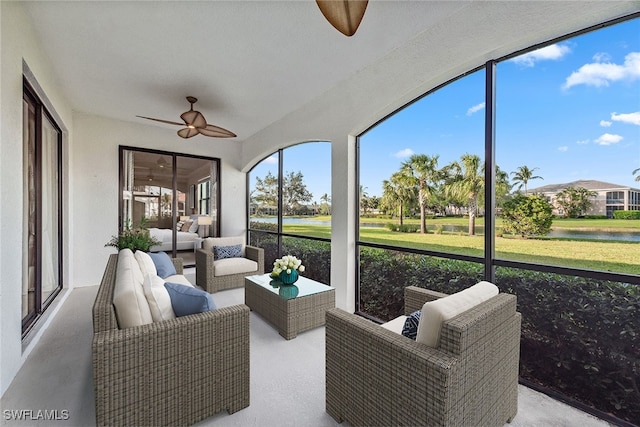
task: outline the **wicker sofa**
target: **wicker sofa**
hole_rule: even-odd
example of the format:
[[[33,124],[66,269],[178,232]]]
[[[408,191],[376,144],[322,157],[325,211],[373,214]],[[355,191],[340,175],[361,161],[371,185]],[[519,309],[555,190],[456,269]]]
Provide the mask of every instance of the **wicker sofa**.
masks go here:
[[[203,240],[201,249],[196,250],[196,284],[211,293],[231,288],[244,287],[244,277],[251,275],[264,274],[264,249],[245,244],[244,236],[227,237],[207,238]],[[240,246],[240,257],[220,259],[215,258],[215,248],[235,246]]]
[[[516,296],[501,293],[442,323],[438,345],[433,347],[417,342],[361,317],[336,308],[326,313],[326,411],[338,422],[347,421],[353,426],[501,426],[515,418],[517,410],[517,394],[521,316],[516,310]],[[405,315],[420,310],[424,303],[447,295],[415,287],[406,287],[405,292]]]
[[[244,304],[126,328],[120,328],[114,302],[114,292],[119,265],[119,253],[109,257],[93,308],[93,329],[92,356],[96,417],[96,425],[134,425],[139,426],[190,425],[221,411],[235,412],[249,405],[249,308]],[[172,260],[178,276],[182,274],[182,258]]]

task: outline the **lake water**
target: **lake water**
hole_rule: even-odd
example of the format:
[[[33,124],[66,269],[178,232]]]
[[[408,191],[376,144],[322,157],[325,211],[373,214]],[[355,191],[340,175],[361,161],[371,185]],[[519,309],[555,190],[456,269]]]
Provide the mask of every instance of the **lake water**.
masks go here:
[[[640,232],[622,231],[610,231],[564,229],[553,229],[546,237],[570,238],[604,240],[611,240],[640,242]],[[292,224],[330,226],[330,221],[320,221],[302,218],[283,218],[284,224]],[[467,233],[468,229],[467,226],[449,225],[445,225],[442,231],[458,233]],[[251,218],[251,221],[255,221],[272,223],[276,223],[277,218],[273,217],[267,218]],[[362,223],[361,227],[384,227],[384,224],[372,224]],[[476,234],[484,234],[484,226],[476,226]],[[427,231],[433,231],[436,227],[427,223]]]

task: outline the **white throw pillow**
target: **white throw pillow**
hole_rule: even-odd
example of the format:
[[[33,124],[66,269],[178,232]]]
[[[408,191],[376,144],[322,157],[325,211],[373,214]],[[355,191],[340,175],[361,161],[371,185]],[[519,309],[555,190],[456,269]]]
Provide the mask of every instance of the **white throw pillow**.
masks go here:
[[[495,296],[499,293],[497,286],[487,281],[482,281],[460,292],[432,301],[427,302],[423,306],[417,332],[416,341],[433,347],[437,347],[439,342],[442,323],[447,320],[452,318]]]
[[[147,253],[140,250],[135,251],[135,258],[138,263],[143,276],[145,276],[148,274],[157,275],[157,271],[154,263],[152,258]]]
[[[196,233],[198,230],[199,226],[197,218],[192,222],[192,223],[189,228],[188,232],[192,233]]]
[[[154,322],[172,319],[176,317],[173,310],[169,294],[164,285],[165,281],[159,276],[152,274],[146,274],[143,284],[144,293],[150,308],[151,314]]]

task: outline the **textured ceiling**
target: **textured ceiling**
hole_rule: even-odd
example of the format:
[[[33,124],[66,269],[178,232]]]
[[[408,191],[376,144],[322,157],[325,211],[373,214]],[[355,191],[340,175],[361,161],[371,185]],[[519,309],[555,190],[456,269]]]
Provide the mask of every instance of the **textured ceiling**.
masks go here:
[[[139,115],[179,121],[179,114],[188,109],[187,94],[200,99],[196,106],[209,122],[236,132],[239,141],[252,142],[260,137],[271,138],[268,130],[294,116],[297,121],[322,118],[323,124],[344,122],[348,132],[366,126],[431,87],[492,59],[603,21],[638,11],[638,1],[577,2],[573,1],[370,1],[361,25],[354,37],[346,37],[327,24],[314,1],[233,1],[31,1],[23,2],[44,49],[49,55],[59,84],[74,110],[110,118],[169,128],[176,132],[178,128],[135,118]],[[279,136],[287,140],[286,129],[281,127]]]

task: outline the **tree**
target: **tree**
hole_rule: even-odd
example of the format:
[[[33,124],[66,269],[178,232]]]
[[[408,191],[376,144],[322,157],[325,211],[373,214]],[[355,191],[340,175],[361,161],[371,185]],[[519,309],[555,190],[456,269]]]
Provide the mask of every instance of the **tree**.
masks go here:
[[[431,157],[424,154],[414,154],[409,159],[401,165],[401,171],[407,178],[408,182],[417,189],[420,210],[421,234],[426,233],[426,207],[428,199],[436,189],[436,186],[441,179],[441,171],[437,169],[439,156],[435,156]]]
[[[321,203],[319,210],[322,215],[331,215],[331,197],[326,193],[325,193],[320,197]]]
[[[466,204],[468,210],[469,222],[468,235],[475,235],[475,222],[478,206],[478,201],[483,194],[485,185],[484,172],[484,167],[479,156],[470,154],[464,154],[461,158],[460,162],[455,162],[451,165],[449,177],[450,181],[447,186],[447,190],[448,194]]]
[[[576,218],[585,213],[592,205],[592,201],[591,199],[597,196],[597,192],[588,190],[582,187],[568,187],[556,194],[556,204],[563,209],[565,217],[569,217]]]
[[[303,202],[310,202],[313,197],[306,187],[303,180],[303,175],[299,170],[297,173],[289,172],[284,176],[282,192],[284,214],[289,215],[295,214],[299,209]]]
[[[636,168],[632,173],[633,175],[637,175],[634,180],[640,182],[640,168]]]
[[[278,204],[278,178],[269,171],[263,179],[256,177],[256,181],[253,199],[257,205],[256,209],[256,213],[260,212],[261,207],[266,206],[276,207]]]
[[[383,188],[383,194],[380,200],[380,206],[387,210],[393,211],[398,210],[399,225],[403,224],[404,211],[403,211],[405,203],[409,202],[415,195],[414,189],[410,184],[407,176],[400,172],[396,172],[391,176],[389,180],[384,180],[382,184]]]
[[[541,195],[527,195],[517,194],[512,198],[504,202],[502,209],[503,226],[506,232],[518,234],[525,238],[528,235],[545,235],[550,231],[553,218],[552,207]]]
[[[542,177],[533,175],[534,171],[540,168],[534,167],[533,169],[529,169],[526,165],[517,168],[517,170],[511,173],[514,177],[514,186],[517,185],[517,191],[520,191],[521,188],[524,187],[524,194],[527,195],[527,185],[530,180],[537,179],[543,179]]]

